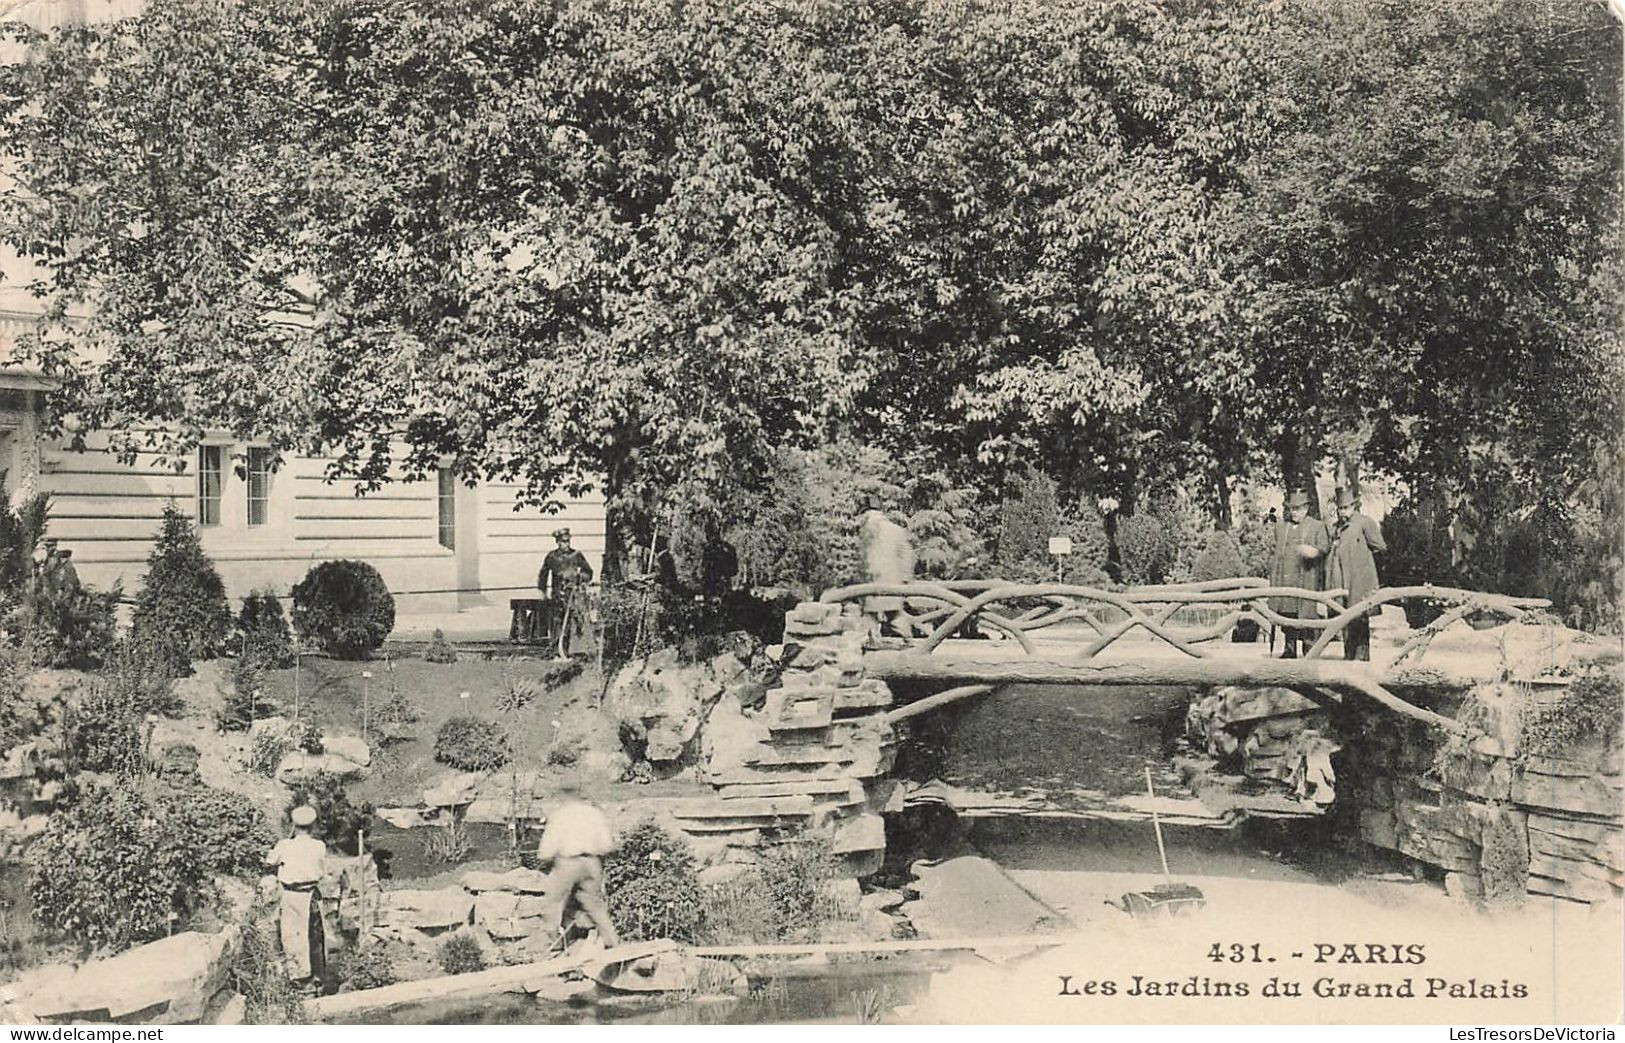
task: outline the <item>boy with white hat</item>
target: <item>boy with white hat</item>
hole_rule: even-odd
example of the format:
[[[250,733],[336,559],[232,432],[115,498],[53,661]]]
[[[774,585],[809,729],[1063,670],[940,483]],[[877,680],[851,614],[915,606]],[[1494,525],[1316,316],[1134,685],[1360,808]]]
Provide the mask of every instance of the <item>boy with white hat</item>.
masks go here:
[[[318,883],[322,877],[327,851],[326,844],[310,834],[317,817],[314,809],[303,804],[291,813],[294,835],[277,843],[266,857],[267,864],[276,867],[281,891],[279,927],[284,956],[290,978],[298,980],[319,976],[325,965],[325,940],[320,913],[314,902]]]

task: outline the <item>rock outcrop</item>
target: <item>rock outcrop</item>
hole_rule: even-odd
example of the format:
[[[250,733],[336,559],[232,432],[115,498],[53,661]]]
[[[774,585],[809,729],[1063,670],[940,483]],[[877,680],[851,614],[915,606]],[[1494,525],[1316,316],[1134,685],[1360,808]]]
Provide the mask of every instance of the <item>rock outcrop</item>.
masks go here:
[[[77,968],[59,965],[21,976],[12,987],[15,1007],[38,1021],[49,1023],[97,1022],[164,1024],[190,1024],[212,1020],[213,1015],[225,1006],[231,994],[228,969],[238,941],[237,930],[229,929],[218,933],[183,932]]]

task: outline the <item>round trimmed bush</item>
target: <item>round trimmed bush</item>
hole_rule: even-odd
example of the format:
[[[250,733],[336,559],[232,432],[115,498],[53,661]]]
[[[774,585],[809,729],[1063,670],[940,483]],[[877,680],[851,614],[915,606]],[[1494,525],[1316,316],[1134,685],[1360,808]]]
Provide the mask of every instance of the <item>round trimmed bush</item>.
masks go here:
[[[392,595],[377,569],[367,563],[353,560],[335,560],[315,565],[293,589],[293,624],[302,638],[315,641],[329,654],[342,658],[365,658],[381,645],[394,626],[395,609]]]
[[[477,772],[494,770],[508,763],[512,754],[507,734],[502,727],[494,722],[464,715],[447,718],[436,734],[435,747],[435,760],[463,771]]]

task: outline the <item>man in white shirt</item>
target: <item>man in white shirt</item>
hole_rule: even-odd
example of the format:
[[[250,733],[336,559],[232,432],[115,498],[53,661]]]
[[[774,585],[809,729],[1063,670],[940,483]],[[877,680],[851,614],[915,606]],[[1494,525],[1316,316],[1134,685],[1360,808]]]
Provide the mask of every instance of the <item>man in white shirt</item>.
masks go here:
[[[548,878],[546,923],[558,925],[562,934],[565,914],[572,898],[592,922],[603,945],[608,948],[619,943],[609,911],[603,880],[602,856],[614,850],[614,837],[607,819],[601,810],[579,798],[575,784],[566,782],[560,789],[560,803],[550,814],[537,853],[538,861],[553,863]]]
[[[277,843],[266,857],[267,864],[276,867],[281,893],[279,928],[284,955],[290,978],[296,981],[321,975],[325,963],[325,939],[319,910],[314,903],[318,884],[323,874],[327,850],[325,844],[310,834],[317,817],[314,808],[302,806],[292,811],[291,818],[295,829],[294,836]]]

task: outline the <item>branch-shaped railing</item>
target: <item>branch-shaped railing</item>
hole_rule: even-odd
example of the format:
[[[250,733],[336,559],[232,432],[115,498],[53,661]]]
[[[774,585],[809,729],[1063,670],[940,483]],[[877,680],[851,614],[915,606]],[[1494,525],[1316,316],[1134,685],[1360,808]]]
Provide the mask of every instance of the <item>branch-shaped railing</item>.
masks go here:
[[[820,600],[827,603],[860,602],[875,596],[902,601],[892,623],[911,637],[911,650],[924,655],[969,623],[1008,635],[1029,655],[1036,655],[1031,633],[1075,620],[1094,630],[1095,637],[1077,653],[1077,658],[1090,659],[1138,628],[1193,658],[1209,655],[1200,645],[1227,636],[1240,621],[1319,632],[1304,656],[1314,660],[1353,622],[1388,604],[1420,599],[1449,606],[1434,629],[1415,638],[1400,650],[1399,658],[1424,655],[1430,635],[1449,622],[1482,613],[1515,621],[1531,610],[1549,607],[1549,601],[1443,587],[1413,586],[1380,589],[1352,605],[1346,605],[1346,591],[1277,586],[1255,576],[1179,584],[1131,587],[1119,590],[1061,583],[1024,584],[997,580],[852,584],[825,591]],[[1177,614],[1195,605],[1221,611],[1217,617],[1193,626],[1176,625]],[[1280,598],[1310,604],[1316,614],[1307,617],[1287,616],[1271,603]]]

